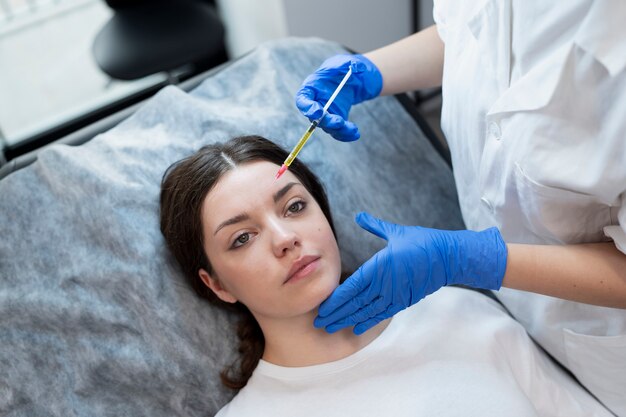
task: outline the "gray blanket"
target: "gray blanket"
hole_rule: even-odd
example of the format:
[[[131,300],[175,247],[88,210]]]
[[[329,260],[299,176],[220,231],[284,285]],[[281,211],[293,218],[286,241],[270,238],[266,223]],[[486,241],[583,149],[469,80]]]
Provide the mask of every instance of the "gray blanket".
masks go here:
[[[296,110],[293,97],[302,80],[329,55],[343,51],[339,45],[316,39],[291,39],[268,43],[209,78],[189,94],[174,87],[164,88],[129,119],[78,148],[58,144],[40,153],[38,161],[0,181],[0,416],[203,416],[212,415],[235,394],[221,386],[218,372],[236,356],[233,319],[204,302],[189,288],[165,246],[158,225],[158,201],[160,181],[166,168],[205,144],[245,134],[260,134],[290,149],[309,124]],[[352,220],[357,211],[366,210],[389,221],[452,229],[463,228],[450,170],[428,142],[412,119],[393,96],[370,101],[353,109],[351,117],[360,127],[363,137],[356,143],[340,143],[317,130],[300,155],[320,177],[328,192],[340,242],[345,269],[354,269],[385,243],[358,228]]]

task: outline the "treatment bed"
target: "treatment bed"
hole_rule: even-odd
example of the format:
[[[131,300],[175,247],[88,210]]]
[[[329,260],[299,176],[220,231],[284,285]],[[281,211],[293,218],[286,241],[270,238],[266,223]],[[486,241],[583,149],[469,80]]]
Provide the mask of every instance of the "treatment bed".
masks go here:
[[[165,168],[206,144],[248,134],[259,134],[290,150],[308,125],[294,105],[294,95],[303,79],[328,56],[345,50],[340,45],[319,39],[285,39],[264,44],[247,55],[177,86],[168,86],[144,102],[103,119],[39,151],[18,158],[0,168],[0,416],[211,416],[234,395],[220,384],[219,372],[235,358],[236,346],[233,320],[196,296],[166,248],[159,229],[159,186]],[[449,157],[406,96],[380,98],[355,107],[350,116],[359,126],[363,137],[355,143],[340,143],[318,129],[300,156],[324,182],[333,211],[345,270],[353,270],[385,244],[362,230],[352,221],[356,213],[364,210],[392,222],[448,229],[463,229]]]

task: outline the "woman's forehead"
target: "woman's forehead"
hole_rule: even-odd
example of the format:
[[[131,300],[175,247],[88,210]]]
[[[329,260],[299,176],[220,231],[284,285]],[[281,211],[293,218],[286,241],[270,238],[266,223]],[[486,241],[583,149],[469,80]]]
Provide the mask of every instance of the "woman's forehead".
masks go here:
[[[210,218],[218,217],[219,212],[224,211],[228,212],[236,209],[240,210],[244,207],[264,203],[272,199],[282,188],[291,183],[302,184],[289,170],[278,179],[275,179],[276,173],[280,167],[273,163],[265,161],[256,161],[240,165],[224,174],[207,195],[203,204],[203,211],[214,213]]]

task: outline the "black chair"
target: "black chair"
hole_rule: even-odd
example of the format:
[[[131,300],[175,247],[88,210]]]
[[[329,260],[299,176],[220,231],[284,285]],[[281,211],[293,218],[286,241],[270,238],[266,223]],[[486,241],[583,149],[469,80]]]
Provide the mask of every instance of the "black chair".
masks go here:
[[[228,59],[224,39],[224,26],[216,12],[214,1],[200,0],[106,0],[107,5],[115,11],[114,15],[97,34],[92,46],[92,50],[98,66],[112,78],[123,80],[132,80],[160,72],[166,72],[173,78],[176,70],[187,68],[188,76],[192,76],[224,62]]]

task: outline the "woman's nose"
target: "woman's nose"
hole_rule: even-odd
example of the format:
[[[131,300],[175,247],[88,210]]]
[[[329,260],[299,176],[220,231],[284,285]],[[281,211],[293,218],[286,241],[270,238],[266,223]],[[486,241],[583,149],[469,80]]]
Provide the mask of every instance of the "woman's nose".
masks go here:
[[[284,222],[274,221],[272,224],[272,240],[273,250],[276,256],[279,257],[283,256],[300,245],[299,237],[294,229]]]

